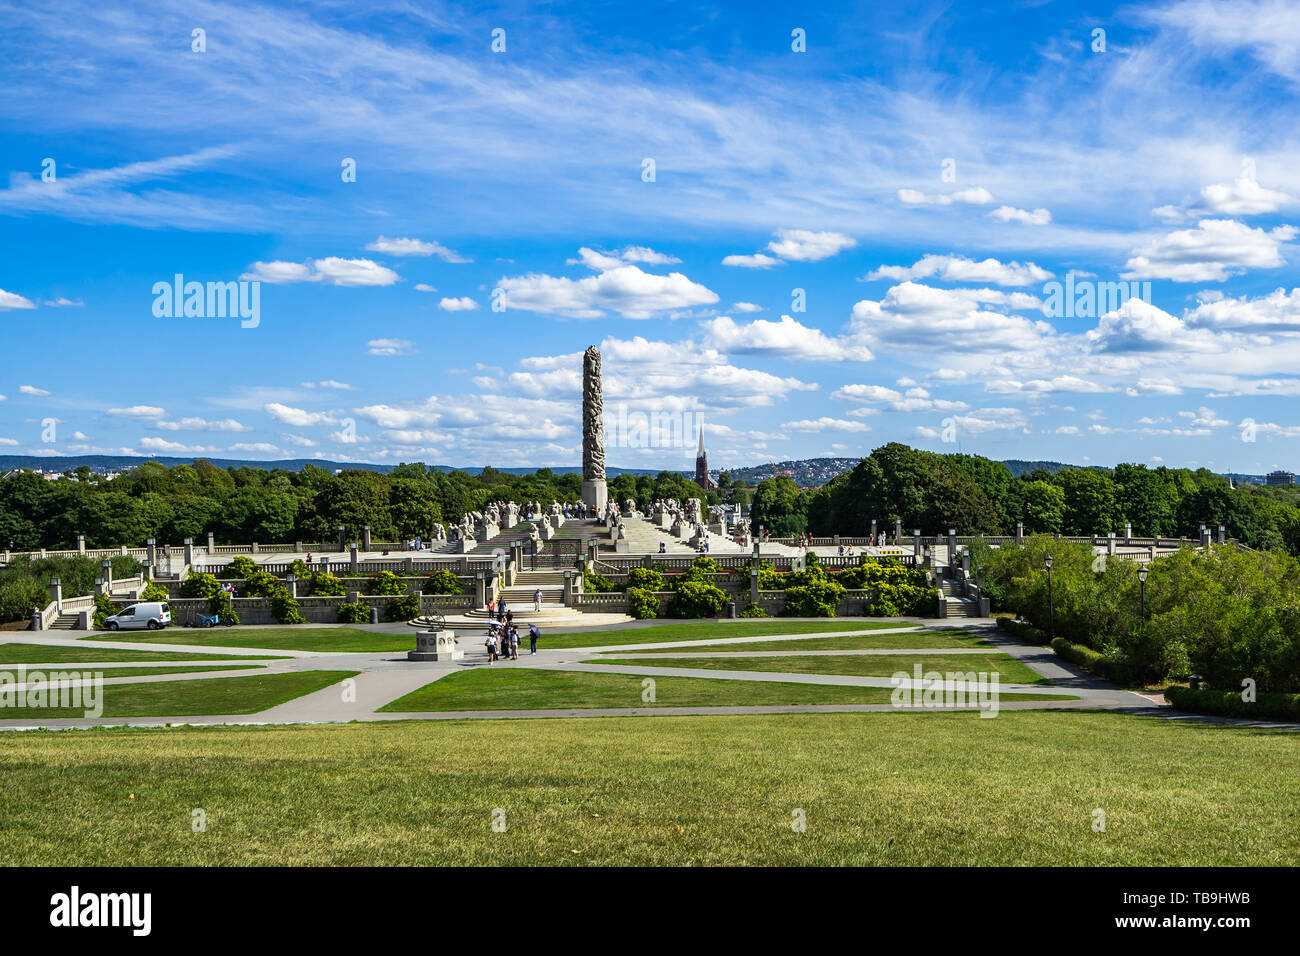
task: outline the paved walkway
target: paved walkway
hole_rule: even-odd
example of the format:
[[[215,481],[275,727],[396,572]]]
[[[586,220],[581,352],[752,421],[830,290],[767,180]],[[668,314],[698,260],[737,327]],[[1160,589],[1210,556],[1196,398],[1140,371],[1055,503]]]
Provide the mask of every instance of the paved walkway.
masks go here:
[[[103,649],[106,661],[90,664],[69,661],[22,665],[28,669],[83,671],[109,666],[138,667],[258,664],[259,671],[216,670],[197,673],[105,678],[105,685],[206,679],[311,670],[357,671],[357,676],[255,714],[190,717],[0,719],[0,729],[71,728],[122,726],[249,725],[402,720],[527,719],[543,717],[584,717],[884,712],[905,709],[888,704],[778,705],[466,711],[426,713],[386,713],[379,708],[447,675],[488,665],[478,630],[462,633],[463,660],[454,662],[410,662],[402,652],[324,652],[176,644],[133,643],[128,640],[86,642],[72,637],[17,632],[0,643]],[[1018,643],[985,621],[968,621],[958,628],[931,621],[897,621],[898,627],[869,631],[847,629],[828,632],[744,637],[571,648],[548,647],[545,636],[535,657],[524,651],[518,661],[501,661],[494,667],[658,677],[673,676],[754,682],[893,688],[893,678],[653,666],[652,659],[683,656],[734,659],[742,655],[757,657],[873,655],[973,655],[1006,652],[1054,683],[1050,685],[999,684],[1001,693],[1072,696],[1077,700],[1007,701],[998,709],[1107,709],[1184,719],[1198,718],[1153,705],[1150,697],[1113,687],[1065,663],[1045,648]],[[956,629],[977,633],[994,645],[983,647],[799,650],[802,641],[854,634],[875,638]],[[120,649],[218,654],[219,659],[187,661],[169,660],[110,662],[111,652]],[[616,656],[629,650],[646,651],[647,665],[582,663],[598,656]],[[746,643],[788,641],[789,650],[745,651]],[[414,631],[399,624],[362,627],[379,633],[408,634],[414,645]],[[1297,725],[1204,718],[1213,722],[1300,730]],[[274,660],[249,660],[264,655],[277,655]],[[903,686],[920,686],[910,677]]]

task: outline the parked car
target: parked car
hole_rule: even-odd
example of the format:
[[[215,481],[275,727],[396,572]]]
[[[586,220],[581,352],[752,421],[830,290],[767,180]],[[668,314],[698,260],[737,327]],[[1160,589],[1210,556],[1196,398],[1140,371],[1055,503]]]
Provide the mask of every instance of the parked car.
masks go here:
[[[114,615],[105,618],[105,625],[108,630],[115,631],[121,629],[140,628],[157,629],[165,627],[171,623],[170,605],[165,602],[144,602],[131,605]]]

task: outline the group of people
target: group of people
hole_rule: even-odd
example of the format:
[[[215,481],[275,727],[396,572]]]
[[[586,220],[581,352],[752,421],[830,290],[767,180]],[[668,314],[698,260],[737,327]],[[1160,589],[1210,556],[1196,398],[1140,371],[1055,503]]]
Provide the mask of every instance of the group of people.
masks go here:
[[[519,649],[519,634],[517,628],[512,622],[508,624],[489,621],[488,632],[484,642],[488,655],[490,664],[503,659],[517,660]],[[531,654],[537,654],[537,642],[541,634],[535,623],[530,623],[528,629]]]

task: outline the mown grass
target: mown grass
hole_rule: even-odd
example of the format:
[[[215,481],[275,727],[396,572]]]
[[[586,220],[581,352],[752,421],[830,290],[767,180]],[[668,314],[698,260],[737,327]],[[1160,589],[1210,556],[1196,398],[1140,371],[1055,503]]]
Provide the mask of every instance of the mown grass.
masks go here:
[[[262,648],[276,650],[329,651],[357,653],[412,650],[415,646],[415,632],[395,633],[371,632],[349,627],[319,628],[296,626],[283,626],[264,629],[170,629],[152,632],[142,631],[125,638],[121,633],[99,635],[83,639],[89,641],[127,641],[143,643]]]
[[[384,712],[423,712],[611,708],[638,708],[702,706],[832,704],[889,704],[891,687],[853,687],[786,682],[654,676],[654,701],[643,700],[645,676],[516,668],[499,668],[456,672],[419,689],[379,709]],[[1070,699],[1074,697],[1026,694],[1001,695],[1001,699],[1039,700]]]
[[[607,645],[633,644],[779,635],[810,634],[829,632],[859,632],[915,626],[907,623],[871,621],[860,619],[833,619],[825,622],[795,622],[738,620],[734,621],[686,621],[643,627],[549,634],[542,628],[543,638],[538,647],[566,649]]]
[[[945,631],[936,630],[901,633],[865,634],[823,638],[798,636],[786,639],[735,644],[703,644],[701,651],[682,649],[683,656],[698,653],[714,654],[780,650],[835,650],[979,647],[994,647],[993,643],[969,632],[957,630]],[[613,653],[624,654],[664,653],[664,649],[623,649]]]
[[[662,667],[836,675],[887,677],[901,671],[911,676],[919,665],[922,672],[998,673],[1000,683],[1031,684],[1052,684],[1050,680],[1041,676],[1009,654],[985,654],[833,655],[764,657],[747,657],[732,653],[722,658],[697,656],[665,658],[597,658],[583,663],[645,667]]]
[[[256,713],[328,686],[358,673],[354,671],[316,670],[263,675],[181,681],[110,685],[103,687],[103,717],[230,715]],[[60,718],[80,718],[86,715],[83,708],[25,707],[2,707],[0,713],[1,720],[21,719],[42,720]]]
[[[176,661],[229,659],[229,655],[209,654],[193,652],[174,652],[146,649],[122,649],[17,643],[0,643],[0,666],[7,664],[115,661]],[[249,660],[282,659],[267,655],[240,655]],[[111,638],[105,636],[97,639],[107,640]]]
[[[108,667],[92,664],[74,667],[61,664],[55,667],[27,668],[28,673],[38,671],[51,680],[55,674],[72,672],[84,675],[100,674],[106,679],[145,676],[236,670],[263,670],[265,665],[251,664],[211,665],[170,665],[154,667]],[[16,682],[19,673],[12,669],[11,674]],[[9,671],[6,667],[0,665],[0,671]],[[0,709],[0,720],[5,713]]]
[[[419,722],[284,727],[133,729],[6,734],[0,749],[0,863],[8,865],[798,865],[1289,866],[1300,857],[1300,735],[1096,712],[1004,711],[994,720],[970,712]],[[195,808],[206,812],[206,832],[190,829]],[[1106,812],[1105,832],[1091,829],[1096,808]],[[806,832],[792,829],[795,810],[806,814]]]

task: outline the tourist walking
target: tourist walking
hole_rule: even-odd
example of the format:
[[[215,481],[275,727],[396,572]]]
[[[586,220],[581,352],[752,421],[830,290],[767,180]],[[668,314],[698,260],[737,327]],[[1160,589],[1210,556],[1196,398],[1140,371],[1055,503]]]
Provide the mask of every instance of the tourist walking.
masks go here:
[[[539,629],[535,623],[529,623],[530,647],[530,653],[534,655],[537,653],[537,642],[540,636]]]
[[[509,629],[509,647],[512,660],[518,660],[518,654],[519,636],[516,628],[512,625]]]
[[[534,593],[533,597],[534,609],[535,612],[541,612],[542,593],[541,589],[537,588]]]
[[[495,663],[497,656],[497,637],[494,631],[490,630],[489,631],[485,641],[485,645],[489,659],[489,664]]]
[[[506,611],[506,605],[503,598],[497,601],[497,618],[498,622],[504,622]]]

